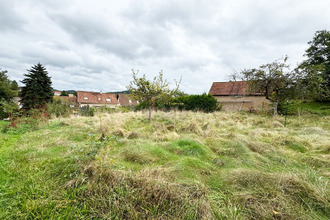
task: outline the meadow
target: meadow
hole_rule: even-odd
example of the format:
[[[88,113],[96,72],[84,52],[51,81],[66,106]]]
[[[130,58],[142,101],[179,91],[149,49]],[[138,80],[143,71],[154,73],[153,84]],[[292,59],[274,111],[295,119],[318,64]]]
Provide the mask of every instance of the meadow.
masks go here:
[[[5,129],[9,122],[0,122],[0,204],[0,219],[330,219],[330,202],[329,182],[330,178],[330,115],[305,113],[298,116],[288,116],[286,128],[284,125],[284,117],[253,114],[245,112],[216,112],[212,113],[178,112],[156,112],[151,123],[147,118],[147,113],[135,112],[104,114],[99,113],[92,117],[57,118],[34,125],[22,124],[16,129]]]

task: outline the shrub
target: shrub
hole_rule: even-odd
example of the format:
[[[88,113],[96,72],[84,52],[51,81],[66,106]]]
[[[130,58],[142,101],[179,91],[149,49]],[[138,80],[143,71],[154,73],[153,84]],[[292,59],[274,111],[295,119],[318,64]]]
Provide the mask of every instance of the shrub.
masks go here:
[[[195,95],[183,96],[175,98],[172,102],[172,105],[177,107],[178,109],[183,110],[187,110],[208,112],[212,112],[218,110],[217,101],[211,94],[206,95],[205,93],[201,95]]]
[[[46,104],[46,109],[48,114],[51,115],[56,115],[54,116],[59,117],[61,116],[66,117],[70,115],[71,111],[71,109],[68,102],[65,100],[56,99],[52,102],[50,102]]]
[[[85,116],[94,116],[94,112],[95,112],[94,108],[89,106],[90,105],[88,105],[80,107],[79,112],[80,115]]]

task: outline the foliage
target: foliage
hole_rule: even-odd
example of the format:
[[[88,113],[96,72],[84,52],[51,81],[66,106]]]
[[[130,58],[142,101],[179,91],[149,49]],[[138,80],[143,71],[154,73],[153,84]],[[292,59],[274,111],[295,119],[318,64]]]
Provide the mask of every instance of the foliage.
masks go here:
[[[62,91],[60,96],[69,96],[68,92],[67,92],[64,90]]]
[[[96,113],[110,113],[108,114],[123,112],[129,112],[133,110],[135,108],[132,106],[116,106],[115,108],[111,108],[106,106],[101,106],[94,109]]]
[[[176,88],[172,90],[169,87],[169,83],[163,79],[163,72],[161,71],[158,76],[154,77],[153,81],[146,79],[146,76],[144,75],[140,78],[138,78],[137,73],[132,70],[133,74],[133,79],[127,88],[132,94],[133,98],[138,101],[147,108],[149,109],[149,120],[151,120],[151,116],[152,108],[156,106],[161,106],[169,102],[179,89],[180,82],[176,84]]]
[[[12,101],[7,101],[4,99],[3,98],[0,102],[0,105],[3,111],[3,112],[7,114],[9,118],[12,118],[13,113],[17,112],[19,109],[18,105]]]
[[[277,114],[277,103],[282,102],[288,99],[293,97],[295,94],[295,74],[289,71],[289,65],[286,64],[287,58],[286,56],[283,60],[277,60],[271,63],[262,65],[258,68],[255,68],[242,71],[243,78],[248,81],[250,93],[255,94],[265,95],[267,99],[274,103],[274,114]]]
[[[95,109],[94,108],[89,106],[90,105],[86,105],[79,108],[79,114],[83,116],[94,116]]]
[[[70,103],[67,100],[55,99],[54,98],[53,102],[48,102],[46,105],[47,112],[49,115],[53,115],[57,117],[66,117],[70,115],[71,113]]]
[[[41,108],[45,106],[47,102],[51,102],[53,99],[53,90],[51,86],[52,85],[51,78],[49,77],[45,67],[39,63],[29,69],[27,74],[24,74],[25,77],[21,82],[26,85],[22,89],[20,96],[21,96],[21,101],[23,105],[23,109],[29,110],[33,108]]]
[[[201,95],[191,95],[181,96],[173,99],[172,104],[172,106],[174,106],[182,110],[202,111],[205,112],[212,112],[216,110],[218,110],[217,101],[211,94],[207,94],[205,93]]]
[[[10,101],[12,98],[17,96],[18,94],[18,85],[16,81],[12,81],[8,79],[7,72],[6,70],[1,70],[0,68],[0,100],[5,99],[6,101]]]
[[[322,101],[330,100],[330,32],[326,30],[316,31],[312,41],[308,42],[310,46],[306,51],[307,60],[303,61],[298,67],[296,71],[301,75],[301,89],[306,90],[304,98],[312,99]]]
[[[0,120],[9,116],[8,114],[12,114],[14,109],[15,104],[13,103],[12,98],[17,96],[18,94],[18,85],[16,81],[12,81],[8,79],[7,72],[6,70],[1,70],[0,68]]]

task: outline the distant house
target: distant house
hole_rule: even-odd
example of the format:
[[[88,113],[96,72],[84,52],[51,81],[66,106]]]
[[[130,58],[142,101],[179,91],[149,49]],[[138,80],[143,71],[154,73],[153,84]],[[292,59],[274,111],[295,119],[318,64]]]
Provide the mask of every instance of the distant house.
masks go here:
[[[80,107],[87,106],[87,105],[91,107],[99,107],[104,106],[108,107],[113,108],[118,105],[118,101],[115,94],[111,93],[94,92],[78,91],[77,92],[77,102],[79,106]]]
[[[18,105],[19,109],[23,108],[22,107],[21,98],[19,97],[14,97],[13,96],[12,101]]]
[[[119,93],[118,95],[117,93],[117,97],[119,105],[124,106],[135,106],[139,104],[139,101],[134,100],[129,94],[125,94]]]
[[[214,96],[221,105],[223,110],[247,110],[256,109],[269,108],[269,100],[267,100],[265,96],[258,93],[249,93],[248,88],[248,83],[245,81],[232,81],[230,82],[213,82],[209,93]]]
[[[59,91],[54,91],[54,96],[60,96],[61,94],[61,92]]]

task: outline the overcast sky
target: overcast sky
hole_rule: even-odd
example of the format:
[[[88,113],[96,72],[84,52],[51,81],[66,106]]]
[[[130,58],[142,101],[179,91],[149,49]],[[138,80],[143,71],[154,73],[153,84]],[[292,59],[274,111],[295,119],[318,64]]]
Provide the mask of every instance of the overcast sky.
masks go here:
[[[213,0],[180,1],[176,0],[117,1],[103,0],[0,0],[0,68],[7,70],[10,79],[19,81],[31,66],[39,62],[45,66],[52,79],[53,87],[60,90],[113,91],[125,90],[132,78],[132,68],[152,79],[162,69],[166,79],[174,85],[174,79],[182,78],[181,89],[187,93],[198,94],[209,91],[212,81],[228,81],[228,75],[244,68],[253,68],[288,55],[292,67],[304,59],[303,55],[308,46],[307,42],[311,40],[317,30],[330,29],[330,0],[324,0]]]

